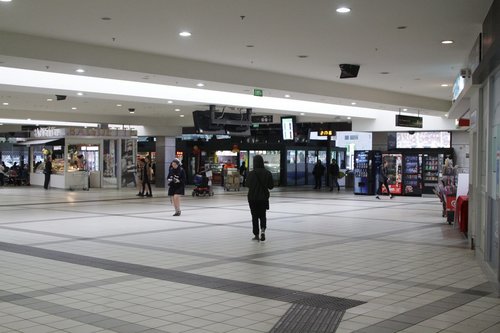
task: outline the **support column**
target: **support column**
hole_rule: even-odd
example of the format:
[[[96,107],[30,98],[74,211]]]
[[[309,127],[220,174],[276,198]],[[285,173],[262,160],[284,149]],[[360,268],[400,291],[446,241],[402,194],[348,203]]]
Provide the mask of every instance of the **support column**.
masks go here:
[[[175,157],[175,137],[165,137],[157,136],[156,139],[156,163],[155,186],[158,188],[165,188],[166,181],[166,177],[168,176],[169,167],[171,162]]]

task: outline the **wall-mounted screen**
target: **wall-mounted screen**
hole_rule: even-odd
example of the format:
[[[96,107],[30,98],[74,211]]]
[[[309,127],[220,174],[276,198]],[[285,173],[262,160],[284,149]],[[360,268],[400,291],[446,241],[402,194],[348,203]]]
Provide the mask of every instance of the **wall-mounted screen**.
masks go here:
[[[397,132],[397,137],[396,148],[451,148],[451,136],[450,132],[444,131],[439,132],[413,132],[411,135],[410,132]]]
[[[295,122],[295,117],[283,117],[281,118],[282,132],[282,136],[283,140],[294,140]]]

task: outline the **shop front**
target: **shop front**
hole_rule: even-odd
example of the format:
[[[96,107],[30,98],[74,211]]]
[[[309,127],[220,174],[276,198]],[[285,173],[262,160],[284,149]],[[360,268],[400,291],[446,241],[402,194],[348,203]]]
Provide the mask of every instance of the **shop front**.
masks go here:
[[[43,172],[48,157],[52,157],[52,172],[49,185],[54,188],[68,189],[113,188],[132,187],[136,186],[136,164],[137,144],[136,131],[127,130],[71,128],[59,129],[52,128],[34,131],[31,139],[21,143],[30,147],[30,180],[32,185],[43,185],[45,176]]]

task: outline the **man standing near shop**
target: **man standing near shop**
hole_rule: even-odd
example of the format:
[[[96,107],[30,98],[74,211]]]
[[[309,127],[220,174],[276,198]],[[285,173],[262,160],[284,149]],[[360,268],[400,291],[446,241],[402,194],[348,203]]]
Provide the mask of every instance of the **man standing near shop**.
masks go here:
[[[318,158],[317,162],[314,167],[312,172],[315,179],[315,185],[314,189],[321,189],[322,178],[325,170],[325,168],[322,163]]]
[[[329,173],[331,178],[332,178],[331,182],[330,191],[333,191],[335,185],[337,188],[339,193],[340,189],[340,186],[338,182],[339,174],[340,170],[339,165],[338,165],[336,160],[334,159],[332,159],[332,161],[329,167]]]
[[[51,164],[52,159],[51,155],[47,155],[45,164],[44,171],[43,172],[45,177],[44,184],[44,189],[47,190],[48,190],[51,175],[52,171],[52,162]]]

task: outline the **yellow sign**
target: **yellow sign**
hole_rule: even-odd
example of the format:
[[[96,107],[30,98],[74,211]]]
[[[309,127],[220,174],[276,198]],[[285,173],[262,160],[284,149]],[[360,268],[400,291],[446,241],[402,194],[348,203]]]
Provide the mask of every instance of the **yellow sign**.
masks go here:
[[[334,135],[334,131],[332,130],[320,130],[319,132],[318,130],[318,135],[321,136],[332,136]]]

